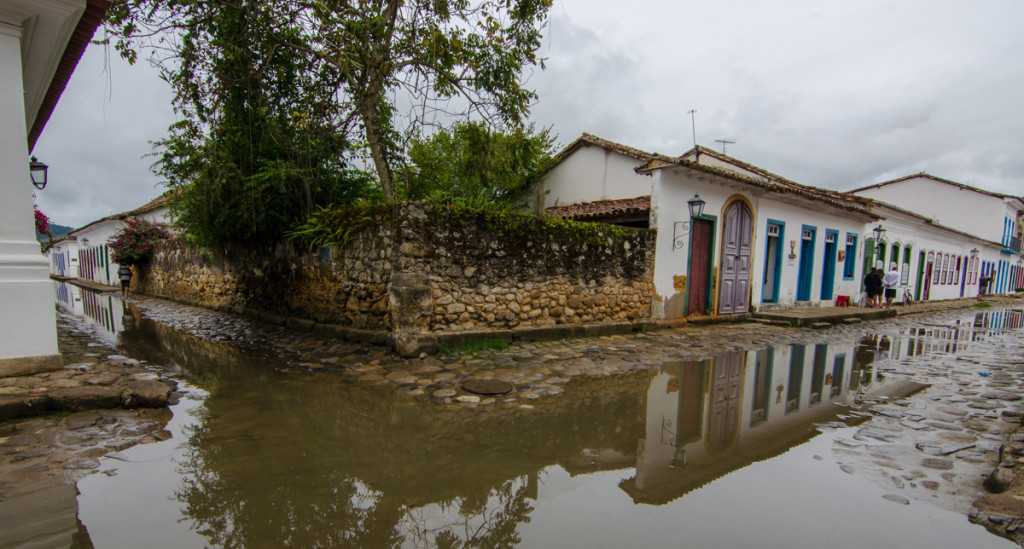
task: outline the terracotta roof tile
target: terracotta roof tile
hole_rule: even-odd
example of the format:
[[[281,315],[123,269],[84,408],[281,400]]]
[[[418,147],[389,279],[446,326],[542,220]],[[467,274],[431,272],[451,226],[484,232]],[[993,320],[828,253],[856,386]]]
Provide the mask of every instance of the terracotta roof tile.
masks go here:
[[[561,151],[555,155],[554,160],[556,164],[562,160],[574,151],[583,146],[588,145],[596,146],[645,162],[649,161],[653,155],[647,152],[631,147],[597,137],[591,134],[584,132],[581,136],[568,145]]]
[[[548,215],[577,220],[593,220],[611,217],[635,214],[647,214],[650,210],[650,196],[646,195],[634,198],[598,201],[579,204],[552,207],[545,209]]]
[[[755,166],[704,147],[699,146],[678,157],[670,157],[655,155],[644,165],[635,170],[640,173],[671,166],[688,168],[694,170],[744,183],[771,191],[796,195],[809,200],[822,202],[837,208],[877,218],[878,216],[865,207],[864,200],[860,197],[836,191],[799,184]],[[699,154],[705,154],[755,174],[757,177],[740,174],[725,169],[709,166],[699,163]],[[689,160],[690,155],[698,160]]]

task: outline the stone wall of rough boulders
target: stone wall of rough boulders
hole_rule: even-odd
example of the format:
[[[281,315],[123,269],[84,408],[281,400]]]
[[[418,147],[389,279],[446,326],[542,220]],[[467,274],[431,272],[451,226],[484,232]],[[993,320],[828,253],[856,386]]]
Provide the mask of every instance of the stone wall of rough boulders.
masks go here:
[[[552,224],[535,217],[504,213],[479,213],[461,209],[402,204],[385,221],[362,230],[343,248],[333,246],[311,251],[291,242],[264,247],[233,246],[214,251],[197,249],[179,238],[162,244],[149,264],[138,268],[137,291],[197,305],[246,314],[343,337],[390,342],[405,356],[432,349],[438,342],[457,335],[499,333],[516,330],[643,321],[649,319],[652,297],[654,232],[605,226],[587,227],[561,222]]]

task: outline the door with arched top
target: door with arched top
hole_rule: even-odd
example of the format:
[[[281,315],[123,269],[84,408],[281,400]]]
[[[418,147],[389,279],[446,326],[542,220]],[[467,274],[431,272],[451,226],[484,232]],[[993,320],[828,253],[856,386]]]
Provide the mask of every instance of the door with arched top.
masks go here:
[[[719,298],[719,314],[747,313],[749,306],[749,288],[753,219],[752,211],[744,201],[737,200],[727,207],[724,216],[720,266],[721,272]]]

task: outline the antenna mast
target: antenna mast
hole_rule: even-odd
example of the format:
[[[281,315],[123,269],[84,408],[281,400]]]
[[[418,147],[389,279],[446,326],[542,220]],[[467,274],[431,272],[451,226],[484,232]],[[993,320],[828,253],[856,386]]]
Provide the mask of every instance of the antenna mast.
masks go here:
[[[724,139],[716,139],[715,141],[722,144],[722,152],[723,154],[727,154],[726,147],[728,144],[735,144],[735,141],[728,140]]]
[[[696,140],[695,125],[695,117],[696,109],[692,109],[688,111],[691,115],[692,128],[693,132],[693,138],[694,148],[696,149],[697,144]]]

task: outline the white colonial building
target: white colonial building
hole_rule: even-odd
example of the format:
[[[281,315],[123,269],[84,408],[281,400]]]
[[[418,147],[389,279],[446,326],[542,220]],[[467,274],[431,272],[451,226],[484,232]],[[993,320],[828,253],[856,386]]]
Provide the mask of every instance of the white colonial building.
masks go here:
[[[853,194],[899,205],[939,224],[979,237],[992,245],[980,247],[980,273],[993,277],[990,293],[1007,293],[1022,287],[1022,239],[1024,235],[1024,198],[991,192],[927,174],[921,173],[853,190]]]
[[[76,265],[77,274],[71,276],[96,283],[111,286],[118,286],[118,270],[121,266],[113,261],[108,242],[114,235],[124,227],[124,221],[133,218],[143,219],[154,223],[167,224],[171,222],[169,204],[172,198],[172,191],[168,192],[139,208],[100,219],[70,232],[67,237],[74,243],[57,242],[50,250],[50,266],[52,274],[60,274],[61,267],[68,264]],[[73,252],[75,257],[70,257]]]
[[[661,156],[584,134],[556,156],[556,163],[535,190],[536,210],[563,217],[658,230],[654,278],[656,296],[651,316],[660,320],[696,315],[724,315],[781,308],[830,306],[846,299],[857,302],[863,291],[862,278],[873,266],[887,270],[895,264],[901,275],[897,303],[906,296],[915,300],[948,299],[977,295],[980,276],[992,270],[997,278],[991,291],[1003,293],[1019,286],[1021,268],[1006,256],[1019,253],[1024,204],[1019,198],[983,192],[974,216],[1005,216],[1004,230],[971,230],[983,222],[959,219],[949,224],[905,206],[908,197],[863,191],[852,194],[803,185],[700,145],[678,157]],[[691,205],[703,209],[698,217],[692,218]],[[954,216],[957,210],[942,211],[943,219]],[[916,188],[912,194],[931,192]],[[881,184],[886,189],[897,185]]]
[[[29,171],[29,154],[54,108],[69,78],[109,5],[108,0],[0,0],[0,307],[0,377],[57,369],[63,364],[57,347],[54,293],[46,262],[35,238],[32,189]]]

